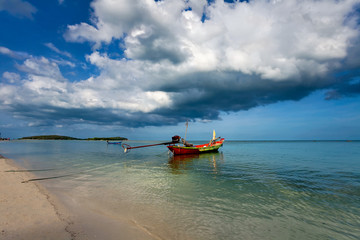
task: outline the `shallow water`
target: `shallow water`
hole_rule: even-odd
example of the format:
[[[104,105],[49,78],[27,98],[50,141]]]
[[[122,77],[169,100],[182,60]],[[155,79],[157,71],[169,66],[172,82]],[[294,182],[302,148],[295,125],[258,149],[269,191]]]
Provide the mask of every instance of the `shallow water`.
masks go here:
[[[167,239],[360,239],[360,142],[225,142],[219,153],[215,153],[181,157],[174,157],[168,154],[165,146],[137,149],[125,154],[119,145],[108,145],[104,142],[88,141],[14,141],[0,143],[0,153],[15,160],[26,169],[41,170],[32,172],[39,178],[54,178],[40,181],[50,190],[82,203],[82,206],[115,218],[119,216],[137,224],[160,238]],[[126,142],[133,146],[154,143],[152,142],[130,142]]]

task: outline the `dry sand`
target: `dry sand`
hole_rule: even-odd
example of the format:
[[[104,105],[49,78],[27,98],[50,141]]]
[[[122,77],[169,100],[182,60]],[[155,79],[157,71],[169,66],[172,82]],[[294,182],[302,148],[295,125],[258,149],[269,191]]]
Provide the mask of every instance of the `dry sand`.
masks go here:
[[[160,239],[158,236],[154,235],[145,228],[131,220],[117,219],[86,209],[79,204],[64,202],[60,202],[54,195],[49,193],[42,185],[34,181],[26,182],[35,177],[28,172],[24,171],[11,160],[0,155],[0,240],[42,239],[61,240],[72,239],[77,240],[90,239],[137,239],[141,240],[150,239]]]

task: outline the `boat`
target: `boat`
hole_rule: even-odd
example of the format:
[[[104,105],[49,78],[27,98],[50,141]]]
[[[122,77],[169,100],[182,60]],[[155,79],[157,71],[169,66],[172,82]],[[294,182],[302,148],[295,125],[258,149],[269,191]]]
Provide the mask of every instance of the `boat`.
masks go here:
[[[226,140],[223,138],[212,139],[209,143],[204,144],[191,146],[191,144],[186,144],[186,142],[183,146],[177,145],[169,145],[167,146],[170,151],[175,155],[194,154],[199,154],[213,152],[217,152],[222,145],[223,147],[223,142]]]
[[[122,144],[122,142],[121,141],[115,142],[111,142],[107,141],[107,144]]]
[[[167,142],[154,144],[146,145],[131,147],[130,145],[126,144],[121,144],[124,149],[124,153],[127,153],[132,149],[150,147],[154,146],[163,145],[167,145],[167,147],[173,155],[197,154],[198,154],[214,152],[217,152],[221,146],[223,146],[225,139],[220,137],[216,138],[215,131],[214,129],[213,133],[213,138],[209,141],[211,142],[203,144],[197,145],[195,145],[191,144],[186,141],[186,134],[187,130],[185,133],[185,138],[181,138],[181,137],[177,135],[172,137],[172,141],[171,142]],[[188,123],[186,123],[187,127]]]

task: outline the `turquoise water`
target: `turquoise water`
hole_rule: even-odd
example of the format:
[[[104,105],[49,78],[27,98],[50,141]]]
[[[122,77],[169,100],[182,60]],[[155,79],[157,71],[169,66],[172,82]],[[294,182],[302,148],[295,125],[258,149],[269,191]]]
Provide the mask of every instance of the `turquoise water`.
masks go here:
[[[88,141],[13,141],[0,143],[0,153],[28,169],[44,171],[33,171],[37,178],[56,178],[43,180],[40,182],[53,191],[81,202],[84,208],[94,209],[107,215],[124,217],[142,226],[159,238],[169,239],[360,239],[360,142],[239,142],[235,141],[225,142],[219,153],[215,153],[175,158],[167,153],[165,146],[138,149],[134,149],[125,155],[120,145],[108,145],[104,142]],[[150,144],[155,142],[128,142],[132,146]]]

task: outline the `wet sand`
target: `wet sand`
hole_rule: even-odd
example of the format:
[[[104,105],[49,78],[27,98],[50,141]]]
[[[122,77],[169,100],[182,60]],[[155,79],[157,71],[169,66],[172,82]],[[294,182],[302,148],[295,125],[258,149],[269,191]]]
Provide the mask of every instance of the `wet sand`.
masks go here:
[[[82,208],[80,203],[68,203],[62,204],[55,195],[49,193],[39,182],[33,181],[27,182],[35,177],[28,172],[24,171],[11,160],[0,155],[0,239],[5,240],[38,239],[75,239],[77,240],[88,239],[157,239],[158,238],[130,221],[125,220],[119,221],[97,213],[96,211],[90,212]]]
[[[35,182],[22,183],[32,177],[28,172],[18,172],[19,169],[12,160],[7,159],[0,155],[0,239],[74,239],[76,234],[71,229],[72,222],[61,209],[60,204],[56,204],[54,199],[43,189]]]

